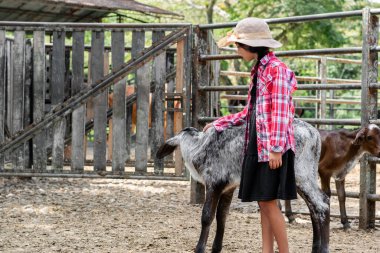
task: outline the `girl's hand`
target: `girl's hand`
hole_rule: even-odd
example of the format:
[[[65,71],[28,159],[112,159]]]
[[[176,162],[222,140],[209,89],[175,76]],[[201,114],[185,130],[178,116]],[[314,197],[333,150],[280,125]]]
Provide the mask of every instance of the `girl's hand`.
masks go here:
[[[275,169],[279,168],[282,164],[282,153],[280,152],[270,152],[269,157],[269,166],[271,169]]]
[[[211,127],[213,127],[213,124],[212,123],[208,123],[203,129],[203,132],[206,132],[208,128],[209,129]]]

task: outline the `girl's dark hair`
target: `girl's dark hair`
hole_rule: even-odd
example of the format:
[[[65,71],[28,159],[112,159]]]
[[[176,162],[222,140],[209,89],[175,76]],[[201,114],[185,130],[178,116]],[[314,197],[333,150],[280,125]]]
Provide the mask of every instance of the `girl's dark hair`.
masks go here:
[[[253,47],[237,42],[235,43],[240,47],[241,47],[246,50],[252,53],[257,53],[258,55],[258,61],[267,54],[269,53],[269,48],[267,47]]]

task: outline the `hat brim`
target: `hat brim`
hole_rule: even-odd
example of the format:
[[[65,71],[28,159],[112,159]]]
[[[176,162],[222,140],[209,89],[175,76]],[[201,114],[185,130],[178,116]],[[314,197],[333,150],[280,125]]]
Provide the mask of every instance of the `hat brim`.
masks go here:
[[[232,38],[229,36],[227,36],[219,40],[218,45],[220,47],[224,47],[236,43],[234,42],[238,42],[252,47],[263,47],[274,48],[278,48],[282,46],[282,43],[279,42],[273,39],[244,39]]]

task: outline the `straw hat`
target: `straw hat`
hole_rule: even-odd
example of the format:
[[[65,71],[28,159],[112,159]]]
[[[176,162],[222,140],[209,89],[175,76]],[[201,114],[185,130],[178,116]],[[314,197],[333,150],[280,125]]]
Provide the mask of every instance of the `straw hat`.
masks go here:
[[[227,36],[218,41],[218,47],[224,47],[233,43],[237,42],[253,47],[260,47],[277,48],[282,46],[281,43],[273,39],[268,25],[263,19],[255,18],[246,18],[238,22],[236,26],[231,32],[227,33]]]

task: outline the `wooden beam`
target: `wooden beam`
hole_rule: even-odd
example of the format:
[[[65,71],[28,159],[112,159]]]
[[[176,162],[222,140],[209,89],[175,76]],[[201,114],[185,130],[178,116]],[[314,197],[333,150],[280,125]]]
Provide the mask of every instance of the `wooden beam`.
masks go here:
[[[71,169],[75,171],[84,171],[85,151],[85,137],[86,106],[87,105],[83,104],[75,109],[72,114],[72,134],[71,165]],[[72,63],[72,82],[71,87],[72,95],[76,94],[80,92],[85,88],[84,81],[84,32],[79,31],[75,31],[73,34]]]
[[[51,100],[53,111],[55,106],[59,106],[64,100],[65,74],[65,45],[66,31],[60,31],[58,32],[53,32],[53,46],[52,63],[51,70],[52,68],[51,93]],[[64,140],[66,129],[66,117],[62,117],[53,123],[53,136],[52,159],[52,168],[59,171],[63,169],[64,153]]]
[[[6,99],[5,92],[6,88],[5,75],[5,59],[6,37],[6,33],[4,30],[0,30],[0,143],[3,143],[5,140],[5,120],[6,122],[5,113],[5,103]],[[0,151],[0,170],[4,170],[4,153]]]
[[[106,142],[107,112],[108,89],[105,89],[99,94],[95,96],[94,101],[94,170],[99,172],[106,170]],[[92,31],[92,36],[91,43],[92,41],[91,62],[91,78],[92,82],[97,82],[104,78],[104,31]]]
[[[12,111],[10,112],[12,116],[12,125],[10,129],[11,134],[13,135],[20,131],[25,127],[23,127],[24,117],[24,85],[25,77],[24,73],[25,61],[25,31],[15,31],[14,35],[13,54],[13,82],[11,102],[12,104]],[[20,169],[24,168],[24,155],[23,144],[22,144],[12,152],[12,157],[13,167]]]
[[[155,84],[155,89],[152,95],[152,104],[151,108],[152,126],[151,130],[152,134],[152,149],[151,156],[154,160],[154,171],[156,175],[163,175],[164,169],[164,159],[160,159],[156,158],[156,153],[159,147],[164,144],[164,92],[165,85],[166,79],[166,52],[164,52],[153,59],[153,81]],[[158,42],[165,36],[164,32],[159,31],[157,32],[153,32],[153,44]]]
[[[183,40],[178,41],[177,45],[176,60],[176,92],[178,93],[182,93],[183,95],[184,79],[184,66],[185,44],[185,39],[181,39]],[[179,149],[176,149],[175,154],[175,174],[178,176],[182,174],[183,172],[183,163],[181,154]],[[177,134],[182,130],[183,126],[183,117],[182,112],[174,112],[174,133]]]
[[[113,102],[112,107],[113,111],[112,128],[112,169],[115,171],[124,171],[126,158],[126,100],[126,82],[124,78],[114,84],[113,93]],[[116,70],[116,69],[121,67],[124,62],[124,57],[125,53],[124,49],[125,39],[125,35],[123,31],[118,32],[114,31],[112,34],[111,42],[112,54],[112,69]]]

